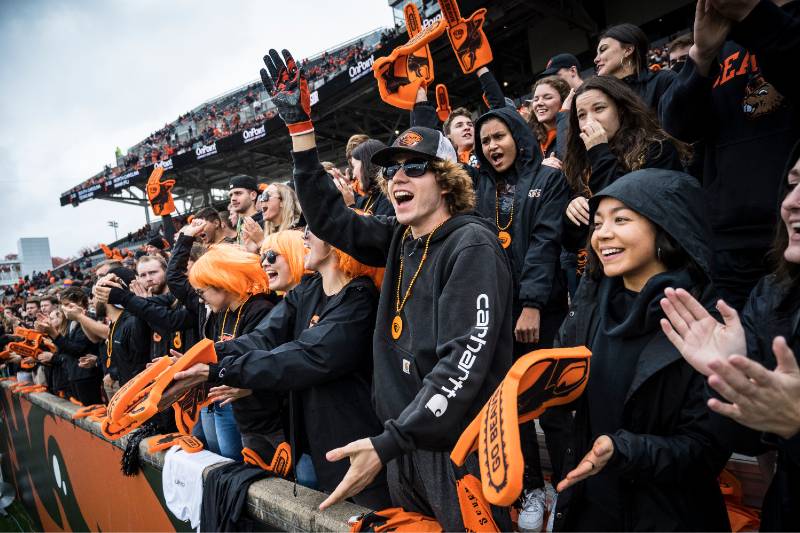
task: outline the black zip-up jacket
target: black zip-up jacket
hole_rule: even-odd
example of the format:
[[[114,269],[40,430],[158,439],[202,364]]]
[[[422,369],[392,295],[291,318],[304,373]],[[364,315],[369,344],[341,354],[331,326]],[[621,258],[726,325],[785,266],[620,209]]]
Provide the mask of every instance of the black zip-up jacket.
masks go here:
[[[89,340],[78,323],[70,321],[66,335],[60,335],[53,340],[58,348],[58,352],[62,358],[61,361],[62,370],[66,373],[66,377],[69,382],[93,378],[99,376],[99,369],[96,367],[86,369],[78,366],[79,359],[85,355],[93,355],[97,354],[98,345]]]
[[[305,277],[252,332],[227,342],[217,344],[219,367],[210,369],[209,378],[231,386],[289,393],[290,400],[292,453],[297,458],[302,453],[310,453],[322,491],[331,492],[341,481],[349,466],[346,462],[328,462],[325,457],[327,451],[343,446],[355,440],[380,434],[382,428],[371,406],[372,362],[372,341],[378,297],[377,289],[369,278],[361,277],[353,280],[323,304],[322,277],[317,274]]]
[[[608,143],[604,143],[592,147],[587,153],[592,169],[588,185],[590,191],[599,191],[611,184],[620,177],[628,173],[621,161],[612,152]],[[679,154],[673,143],[668,140],[651,143],[645,155],[644,163],[640,169],[651,168],[668,170],[683,171],[684,167]],[[565,249],[574,252],[586,247],[589,233],[589,226],[585,225],[577,226],[567,217],[565,209],[562,219],[562,243]],[[573,193],[573,198],[580,195]]]
[[[658,112],[662,98],[676,78],[675,72],[668,70],[662,70],[655,72],[647,69],[637,75],[635,74],[622,79],[622,81],[638,94],[643,101],[654,113]]]
[[[147,322],[153,333],[151,345],[151,360],[169,354],[171,349],[184,352],[193,346],[201,337],[198,327],[198,315],[190,311],[175,298],[170,292],[145,298],[137,296],[131,292],[116,288],[112,288],[109,295],[109,303],[122,305],[129,312]]]
[[[339,193],[319,163],[317,150],[294,152],[294,178],[301,205],[314,234],[365,264],[386,267],[378,308],[373,344],[374,364],[373,397],[376,413],[384,425],[384,432],[372,438],[372,442],[383,463],[416,449],[450,451],[464,428],[479,411],[510,368],[512,357],[512,285],[507,258],[487,220],[471,215],[456,215],[443,224],[431,239],[428,257],[401,313],[404,328],[398,340],[392,340],[390,328],[395,315],[395,295],[404,226],[392,217],[363,217],[346,208]],[[402,287],[406,289],[419,264],[424,238],[415,240],[409,236],[406,240]]]
[[[659,304],[666,286],[682,287],[697,294],[702,303],[712,310],[715,299],[710,280],[711,253],[699,184],[692,177],[676,172],[648,169],[626,175],[596,195],[590,203],[592,215],[603,195],[616,198],[660,227],[674,239],[694,261],[701,271],[672,270],[652,277],[626,310],[614,307],[620,299],[611,299],[612,288],[623,284],[618,278],[584,276],[559,334],[558,346],[586,346],[593,350],[592,372],[586,393],[566,409],[575,409],[573,425],[563,464],[563,473],[575,468],[601,433],[610,436],[615,452],[602,471],[559,494],[553,531],[588,530],[602,528],[602,512],[613,513],[614,528],[626,531],[730,531],[717,477],[729,457],[729,450],[716,438],[717,419],[706,407],[705,378],[690,367],[660,329],[659,320],[664,316]],[[606,328],[613,313],[624,314],[622,327]],[[603,432],[596,428],[609,425],[606,413],[616,413],[615,426]],[[618,510],[601,507],[607,498],[620,504]],[[607,405],[592,405],[591,398],[605,398]]]
[[[229,312],[224,333],[221,329],[225,313],[207,313],[206,307],[190,284],[186,273],[189,256],[195,238],[181,234],[176,241],[167,271],[167,283],[171,293],[183,304],[190,314],[197,316],[204,337],[219,342],[222,334],[234,334],[233,330],[239,310]],[[232,403],[234,417],[243,436],[250,434],[267,437],[274,449],[283,439],[283,426],[281,420],[282,396],[270,391],[259,390],[248,396],[238,399]],[[258,324],[274,307],[275,295],[256,294],[242,304],[240,316],[234,337],[252,332]],[[269,461],[274,450],[263,448],[255,450]]]
[[[506,107],[492,110],[480,117],[474,127],[478,137],[482,125],[489,119],[498,119],[507,125],[511,132],[517,147],[517,155],[513,166],[501,176],[497,174],[481,150],[476,151],[480,164],[479,177],[476,183],[476,206],[478,211],[492,223],[496,234],[495,219],[498,181],[516,184],[514,203],[514,214],[510,233],[512,237],[511,247],[512,265],[517,293],[516,297],[523,307],[542,309],[563,309],[567,306],[566,285],[560,266],[562,216],[566,209],[569,199],[569,186],[560,170],[541,165],[542,157],[540,147],[528,125],[515,109]]]
[[[716,250],[766,249],[771,241],[775,227],[778,181],[785,179],[783,163],[793,144],[800,136],[800,85],[797,74],[800,63],[800,1],[796,0],[778,8],[772,1],[762,0],[743,21],[736,25],[707,78],[700,75],[693,61],[689,59],[664,97],[660,114],[664,130],[684,142],[705,141],[703,184],[709,214],[714,233],[714,246]]]
[[[111,330],[105,345],[101,349],[101,364],[108,365],[107,354],[109,350],[108,346],[111,342],[110,368],[105,366],[103,371],[111,374],[112,378],[122,386],[144,369],[151,360],[149,343],[152,332],[144,321],[124,310],[117,320],[112,326],[113,336]]]

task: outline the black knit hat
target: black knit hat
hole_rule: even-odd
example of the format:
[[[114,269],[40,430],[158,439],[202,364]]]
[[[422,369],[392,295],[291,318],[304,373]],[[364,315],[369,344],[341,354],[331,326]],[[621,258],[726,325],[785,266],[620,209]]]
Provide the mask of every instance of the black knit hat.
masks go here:
[[[159,249],[160,250],[164,250],[165,248],[165,244],[163,239],[161,236],[157,235],[151,239],[147,242],[147,245],[153,246]]]
[[[114,274],[118,277],[129,287],[132,281],[137,277],[135,272],[133,270],[123,267],[117,267],[109,271],[110,274]]]

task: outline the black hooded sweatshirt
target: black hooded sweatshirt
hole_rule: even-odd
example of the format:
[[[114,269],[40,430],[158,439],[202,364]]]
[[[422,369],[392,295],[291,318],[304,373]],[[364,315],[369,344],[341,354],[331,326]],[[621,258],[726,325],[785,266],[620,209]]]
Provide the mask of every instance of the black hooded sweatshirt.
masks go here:
[[[507,257],[497,241],[495,230],[482,218],[466,214],[455,215],[441,226],[432,237],[426,261],[402,311],[403,331],[398,340],[392,340],[391,324],[396,315],[395,300],[402,240],[406,228],[393,217],[363,217],[346,208],[339,193],[319,163],[317,150],[294,152],[294,178],[301,205],[314,234],[365,264],[386,268],[378,306],[376,326],[373,338],[374,374],[373,404],[385,431],[371,439],[376,451],[384,464],[399,456],[417,449],[440,451],[450,451],[461,433],[479,411],[505,375],[512,362],[512,286]],[[426,236],[414,240],[409,234],[404,245],[405,256],[402,286],[404,293],[418,267]]]
[[[793,144],[800,136],[800,85],[797,74],[800,63],[800,1],[796,0],[778,8],[772,1],[762,0],[743,21],[735,25],[730,40],[724,44],[717,62],[713,64],[708,77],[700,75],[693,61],[689,59],[664,97],[660,113],[663,127],[668,133],[685,142],[705,141],[703,184],[716,250],[767,249],[775,228],[778,180],[783,163]]]
[[[670,70],[662,70],[655,72],[647,69],[638,74],[631,75],[621,80],[640,96],[644,102],[654,113],[658,111],[662,98],[676,78],[676,74]]]
[[[498,181],[515,185],[513,216],[512,226],[507,230],[513,236],[510,247],[515,286],[515,299],[523,307],[565,310],[567,305],[566,285],[560,265],[562,217],[569,200],[569,186],[560,170],[541,165],[542,157],[540,147],[528,125],[515,109],[506,107],[491,110],[479,118],[475,126],[476,138],[480,135],[480,127],[492,118],[499,119],[509,127],[517,148],[517,155],[513,167],[499,176],[481,150],[476,151],[480,163],[479,176],[476,183],[477,210],[493,224],[495,233],[499,230],[495,224],[497,189]],[[508,216],[502,216],[501,225],[507,224]]]
[[[220,362],[209,370],[209,381],[257,390],[261,389],[288,393],[290,401],[290,441],[294,458],[305,452],[310,454],[322,491],[331,492],[341,482],[349,466],[346,462],[329,462],[325,457],[327,451],[344,446],[354,440],[379,434],[382,428],[371,406],[372,374],[372,340],[378,296],[375,286],[369,278],[361,277],[352,280],[338,293],[329,297],[324,295],[321,275],[308,275],[249,333],[227,342],[217,343],[216,348]],[[376,509],[383,508],[390,504],[386,493],[385,478],[381,477],[372,487],[355,498],[356,503]]]
[[[648,169],[630,173],[601,191],[590,202],[592,218],[602,197],[614,197],[661,228],[690,256],[697,268],[676,268],[651,277],[639,293],[626,290],[620,277],[612,278],[590,273],[584,276],[559,335],[559,346],[585,345],[593,351],[590,379],[584,395],[566,409],[575,409],[571,440],[562,464],[564,473],[574,468],[600,435],[610,436],[615,450],[608,464],[600,472],[559,494],[553,530],[688,531],[727,531],[730,527],[717,479],[730,453],[716,438],[717,418],[705,407],[705,379],[689,365],[662,332],[659,321],[664,316],[659,304],[665,287],[682,287],[694,293],[707,308],[713,308],[714,296],[710,280],[711,251],[708,246],[708,229],[698,182],[690,176],[678,172]]]

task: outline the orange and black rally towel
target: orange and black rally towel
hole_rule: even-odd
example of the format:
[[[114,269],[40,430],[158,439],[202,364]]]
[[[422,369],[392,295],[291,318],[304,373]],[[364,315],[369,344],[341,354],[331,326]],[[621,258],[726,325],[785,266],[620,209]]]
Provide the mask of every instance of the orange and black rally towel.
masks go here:
[[[521,492],[524,464],[520,443],[519,425],[538,417],[549,407],[570,403],[580,397],[588,381],[591,352],[585,347],[537,350],[518,359],[481,411],[462,434],[451,454],[452,461],[457,465],[462,466],[468,454],[477,449],[481,471],[482,493],[490,503],[499,506],[507,506],[515,502]]]

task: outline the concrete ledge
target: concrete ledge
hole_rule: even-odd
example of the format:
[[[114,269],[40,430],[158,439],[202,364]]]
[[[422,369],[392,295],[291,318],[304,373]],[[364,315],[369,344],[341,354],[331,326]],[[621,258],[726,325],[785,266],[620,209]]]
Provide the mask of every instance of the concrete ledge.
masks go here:
[[[347,502],[336,505],[333,509],[322,512],[318,510],[318,505],[327,497],[323,493],[306,488],[283,479],[269,478],[252,484],[248,490],[247,507],[249,517],[263,523],[270,530],[321,532],[322,531],[349,531],[348,518],[370,510]],[[80,408],[68,401],[48,393],[22,393],[21,396],[44,410],[69,421],[97,437],[121,449],[125,449],[129,437],[124,437],[116,441],[111,441],[102,435],[99,422],[94,422],[87,419],[72,420],[72,415]],[[140,446],[141,459],[161,471],[166,452],[148,453],[146,443],[142,442]],[[9,388],[14,382],[5,381],[0,383],[5,388]],[[213,465],[206,468],[205,475],[220,465]]]

